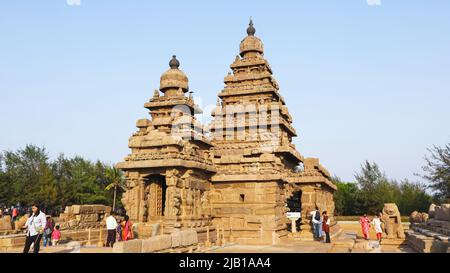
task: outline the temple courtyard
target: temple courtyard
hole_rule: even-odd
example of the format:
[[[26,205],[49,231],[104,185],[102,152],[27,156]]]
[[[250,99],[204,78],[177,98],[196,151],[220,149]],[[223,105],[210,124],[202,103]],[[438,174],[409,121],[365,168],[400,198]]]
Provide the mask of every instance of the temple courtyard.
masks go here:
[[[334,237],[330,244],[308,240],[297,240],[290,238],[278,244],[270,245],[244,245],[236,243],[225,243],[221,246],[212,246],[208,248],[203,246],[191,251],[195,253],[415,253],[416,251],[406,244],[386,240],[386,243],[379,244],[376,240],[365,241],[362,237],[360,226],[357,221],[339,221],[338,224],[342,227],[342,232]],[[81,245],[73,242],[63,244],[58,246],[44,247],[41,248],[41,253],[113,253],[113,248],[99,247],[95,245]],[[22,253],[22,247],[8,249],[6,253]],[[370,239],[376,238],[371,229]],[[406,224],[403,225],[407,228]]]

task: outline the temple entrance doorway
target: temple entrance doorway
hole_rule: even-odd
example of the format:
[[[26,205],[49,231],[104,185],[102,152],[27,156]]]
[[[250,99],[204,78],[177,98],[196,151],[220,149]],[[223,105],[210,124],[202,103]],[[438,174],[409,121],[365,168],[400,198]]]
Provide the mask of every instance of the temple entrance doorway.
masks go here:
[[[296,190],[298,191],[294,191],[290,198],[287,199],[287,205],[289,209],[289,212],[302,212],[301,197],[302,193],[301,190]],[[301,222],[301,218],[296,221],[297,232],[299,230]],[[292,231],[291,225],[290,221],[287,226],[288,230],[288,231]],[[304,217],[304,215],[301,215],[301,217]]]
[[[157,220],[161,219],[164,215],[165,206],[166,192],[167,187],[166,184],[165,177],[161,175],[150,175],[145,180],[145,192],[144,190],[145,212],[146,220],[149,221]]]

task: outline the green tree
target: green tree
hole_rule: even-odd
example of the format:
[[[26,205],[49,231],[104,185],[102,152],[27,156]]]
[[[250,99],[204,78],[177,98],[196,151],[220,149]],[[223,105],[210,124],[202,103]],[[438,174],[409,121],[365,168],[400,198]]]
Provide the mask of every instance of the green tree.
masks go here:
[[[105,187],[105,191],[109,191],[112,189],[114,190],[113,203],[112,210],[115,211],[116,205],[117,190],[125,190],[125,180],[122,171],[119,170],[114,167],[107,167],[106,170],[106,179],[109,184]]]
[[[426,174],[421,176],[431,182],[430,188],[434,191],[436,199],[440,202],[445,202],[450,200],[450,143],[443,147],[433,146],[434,147],[428,150],[430,155],[425,157],[426,165],[422,167]]]
[[[34,202],[37,202],[49,209],[75,204],[112,204],[115,197],[120,199],[121,190],[116,192],[116,197],[109,191],[105,191],[105,187],[111,183],[107,175],[107,170],[112,167],[99,161],[95,162],[90,161],[78,156],[67,158],[63,154],[59,155],[57,159],[50,161],[45,149],[32,145],[28,145],[23,149],[19,149],[16,151],[5,151],[0,154],[0,204],[10,205],[19,202],[23,205],[29,205]],[[117,208],[117,201],[115,205]]]
[[[386,201],[391,202],[391,196],[389,192],[391,188],[387,179],[384,173],[382,173],[379,167],[376,163],[372,163],[365,161],[361,166],[361,172],[355,174],[355,178],[358,184],[360,190],[357,193],[356,198],[361,204],[362,213],[373,214],[379,212],[383,205]]]
[[[397,204],[401,213],[405,215],[408,215],[414,211],[422,212],[427,211],[431,203],[432,198],[426,191],[426,186],[420,183],[414,183],[410,182],[406,179],[401,182],[399,186],[400,190],[400,193],[397,198]]]
[[[334,176],[332,179],[334,184],[338,187],[334,194],[335,208],[335,215],[355,215],[358,210],[359,205],[358,200],[356,200],[357,193],[359,189],[356,183],[350,182],[342,182],[339,177]]]

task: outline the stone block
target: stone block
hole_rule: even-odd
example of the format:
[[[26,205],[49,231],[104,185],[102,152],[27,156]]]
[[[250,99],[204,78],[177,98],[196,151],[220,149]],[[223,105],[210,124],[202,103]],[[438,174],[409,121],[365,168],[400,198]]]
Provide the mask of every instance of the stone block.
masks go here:
[[[171,235],[158,235],[160,236],[151,237],[147,239],[142,240],[142,253],[148,253],[153,252],[160,251],[171,248],[172,246],[172,239]]]
[[[82,205],[80,208],[80,213],[82,214],[93,213],[94,211],[94,206],[92,205]]]
[[[450,221],[450,204],[443,204],[439,206],[436,206],[435,209],[435,217],[437,220]]]
[[[142,251],[142,240],[140,239],[135,239],[133,240],[116,242],[113,247],[113,253],[141,253]]]
[[[71,208],[72,212],[71,210],[72,214],[80,214],[81,209],[81,205],[72,205]]]
[[[171,233],[171,244],[172,248],[180,247],[181,245],[181,231],[176,231]]]
[[[174,232],[171,234],[172,240],[172,247],[174,248],[194,245],[198,243],[198,239],[197,232],[194,230],[181,230],[183,231],[178,231]]]
[[[11,216],[7,215],[1,218],[0,219],[0,230],[12,230],[12,227]]]
[[[182,246],[187,246],[194,245],[198,243],[198,239],[197,232],[194,230],[184,230],[186,231],[181,231],[181,242]]]
[[[100,219],[99,218],[97,213],[91,213],[93,214],[88,214],[82,215],[81,220],[87,222],[96,222]]]

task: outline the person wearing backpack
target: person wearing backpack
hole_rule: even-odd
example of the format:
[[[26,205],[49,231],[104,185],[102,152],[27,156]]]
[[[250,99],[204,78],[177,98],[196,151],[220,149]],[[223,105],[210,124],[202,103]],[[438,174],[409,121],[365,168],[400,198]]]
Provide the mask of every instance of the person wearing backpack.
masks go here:
[[[311,211],[312,224],[313,222],[314,239],[319,240],[321,239],[322,235],[322,225],[321,215],[318,207],[316,206],[314,211],[312,213]]]

